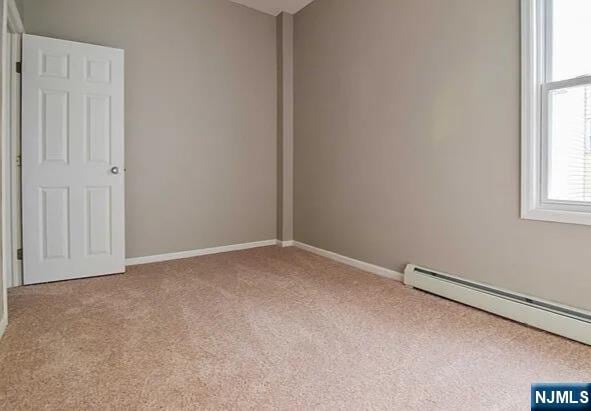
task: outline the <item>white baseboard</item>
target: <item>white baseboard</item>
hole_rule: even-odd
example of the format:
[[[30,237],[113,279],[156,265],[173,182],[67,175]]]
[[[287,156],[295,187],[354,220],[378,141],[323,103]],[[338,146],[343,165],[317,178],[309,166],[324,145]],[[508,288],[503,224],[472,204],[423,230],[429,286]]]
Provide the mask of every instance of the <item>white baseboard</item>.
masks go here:
[[[404,274],[382,267],[361,261],[332,252],[325,250],[296,241],[292,242],[294,246],[304,250],[339,262],[377,275],[383,277],[402,282],[404,278]]]
[[[172,253],[126,259],[126,265],[129,266],[168,261],[206,255],[242,250],[275,245],[283,247],[288,247],[295,246],[302,249],[331,259],[380,276],[402,282],[404,277],[403,274],[383,267],[357,260],[299,242],[294,241],[267,240],[263,241],[202,249]]]
[[[0,321],[0,337],[1,339],[6,330],[7,326],[7,313],[5,312]]]
[[[194,250],[179,252],[157,255],[143,257],[131,258],[126,259],[126,264],[127,266],[144,264],[167,261],[194,257],[199,256],[228,252],[277,245],[278,241],[274,239],[273,240],[269,240],[247,243],[216,247]]]

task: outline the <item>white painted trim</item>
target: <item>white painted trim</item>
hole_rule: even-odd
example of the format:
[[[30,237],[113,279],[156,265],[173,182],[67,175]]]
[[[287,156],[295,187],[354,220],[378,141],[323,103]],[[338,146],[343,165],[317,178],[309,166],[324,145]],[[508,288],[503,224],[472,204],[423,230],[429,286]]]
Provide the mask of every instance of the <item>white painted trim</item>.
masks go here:
[[[133,258],[126,258],[126,264],[128,266],[137,265],[174,260],[182,259],[213,254],[223,253],[233,251],[243,250],[262,247],[277,245],[279,241],[275,240],[267,240],[263,241],[239,244],[215,247],[202,249],[179,252],[157,255]]]
[[[8,322],[7,319],[7,313],[6,311],[0,320],[0,338],[2,338],[6,330]]]
[[[539,18],[538,0],[521,0],[521,132],[521,218],[526,219],[537,219],[531,213],[537,209],[540,197],[539,188],[539,180],[541,173],[541,141],[540,137],[541,113],[540,87],[542,74],[542,58],[539,54],[542,48],[538,43],[541,36],[538,32],[540,28],[538,22]]]
[[[278,240],[278,245],[285,248],[286,247],[290,247],[295,246],[295,243],[297,243],[293,240],[286,241],[282,241]]]
[[[22,261],[19,262],[17,252],[22,245],[21,238],[21,224],[22,220],[21,209],[21,183],[19,166],[16,159],[20,157],[20,142],[21,76],[16,70],[12,70],[10,89],[10,108],[11,126],[10,135],[8,139],[10,147],[9,159],[10,175],[10,197],[7,203],[9,209],[6,211],[10,214],[11,226],[11,253],[12,264],[11,266],[12,276],[8,273],[8,288],[22,285]],[[11,33],[9,37],[12,43],[11,49],[12,53],[10,64],[13,68],[20,59],[21,53],[22,35],[17,33]]]
[[[8,231],[4,225],[7,220],[6,209],[7,195],[9,196],[5,182],[5,173],[8,165],[5,163],[6,151],[6,139],[7,135],[6,130],[6,117],[7,99],[6,87],[8,83],[8,65],[7,46],[8,42],[7,37],[7,0],[1,1],[0,23],[0,56],[1,62],[0,73],[1,77],[0,82],[1,101],[0,114],[0,131],[1,137],[0,142],[2,154],[2,180],[1,195],[2,210],[0,218],[3,224],[1,232],[2,240],[2,262],[0,275],[2,279],[0,287],[0,291],[3,296],[2,318],[0,324],[2,335],[7,323],[8,312],[7,295],[7,271],[10,259],[7,259],[7,247],[11,246],[12,242],[6,243]]]
[[[12,165],[12,144],[11,133],[12,129],[11,124],[12,120],[11,109],[12,103],[11,88],[12,72],[11,68],[12,60],[12,43],[10,33],[6,30],[3,34],[3,69],[2,97],[2,156],[2,189],[2,269],[5,274],[5,282],[7,289],[12,286],[13,267],[12,216],[12,176],[13,172]]]
[[[374,274],[383,277],[398,281],[403,281],[404,275],[401,273],[382,267],[348,257],[329,251],[312,246],[301,242],[295,241],[294,246],[306,251],[328,258],[333,260]]]
[[[571,317],[521,302],[489,293],[444,279],[427,275],[415,270],[417,266],[410,264],[405,268],[404,280],[405,284],[473,307],[511,319],[524,324],[591,345],[591,324]],[[564,308],[573,311],[589,315],[590,313],[574,308],[506,290],[497,289],[501,292],[532,299]],[[429,270],[430,271],[465,281],[466,279],[445,273]],[[493,288],[485,284],[469,281],[473,284]]]
[[[20,110],[19,100],[20,96],[20,79],[15,70],[16,62],[20,60],[20,38],[25,29],[18,9],[14,0],[3,0],[3,9],[6,14],[6,25],[2,30],[2,57],[3,89],[2,125],[3,173],[2,201],[3,205],[2,217],[3,225],[2,229],[4,260],[4,279],[6,288],[21,285],[20,276],[20,262],[16,259],[16,254],[19,244],[17,239],[20,235],[20,218],[15,221],[15,216],[20,215],[18,196],[20,195],[20,187],[16,187],[18,168],[15,153],[19,142]],[[10,131],[3,122],[10,118]]]

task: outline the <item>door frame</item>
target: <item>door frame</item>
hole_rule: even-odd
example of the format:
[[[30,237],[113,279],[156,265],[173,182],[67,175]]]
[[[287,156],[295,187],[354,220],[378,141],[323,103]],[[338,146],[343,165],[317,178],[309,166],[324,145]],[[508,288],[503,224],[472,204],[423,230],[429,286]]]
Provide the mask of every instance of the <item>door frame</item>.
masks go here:
[[[21,49],[22,35],[25,31],[19,11],[14,0],[4,0],[4,9],[6,13],[6,25],[2,32],[2,83],[2,149],[2,266],[6,288],[22,285],[22,262],[18,258],[18,251],[21,247],[21,217],[20,156],[20,134],[21,122],[20,118],[21,76],[16,69],[17,63],[21,61]]]

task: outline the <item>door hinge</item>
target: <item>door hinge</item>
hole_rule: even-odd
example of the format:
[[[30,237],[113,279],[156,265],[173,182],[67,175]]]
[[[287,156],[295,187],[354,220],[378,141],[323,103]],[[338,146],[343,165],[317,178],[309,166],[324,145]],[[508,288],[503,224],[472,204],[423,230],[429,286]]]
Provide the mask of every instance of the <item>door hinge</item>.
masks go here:
[[[22,261],[23,259],[23,250],[22,248],[17,250],[17,260],[18,260]]]
[[[21,155],[17,155],[16,160],[16,165],[17,167],[21,167],[22,163],[22,159]]]
[[[18,73],[22,73],[22,62],[16,62],[16,72]]]

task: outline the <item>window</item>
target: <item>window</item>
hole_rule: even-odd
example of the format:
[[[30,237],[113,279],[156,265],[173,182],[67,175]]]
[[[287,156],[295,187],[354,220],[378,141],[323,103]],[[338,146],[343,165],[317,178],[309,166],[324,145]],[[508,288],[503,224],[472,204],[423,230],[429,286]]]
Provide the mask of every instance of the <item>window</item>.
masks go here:
[[[591,0],[522,0],[522,218],[591,225],[591,49],[588,44],[591,37]]]

